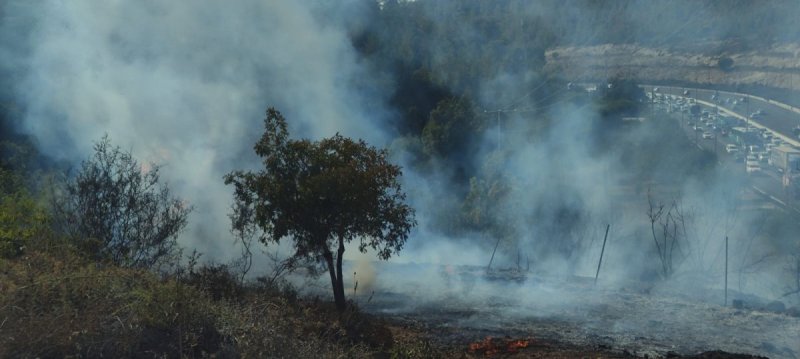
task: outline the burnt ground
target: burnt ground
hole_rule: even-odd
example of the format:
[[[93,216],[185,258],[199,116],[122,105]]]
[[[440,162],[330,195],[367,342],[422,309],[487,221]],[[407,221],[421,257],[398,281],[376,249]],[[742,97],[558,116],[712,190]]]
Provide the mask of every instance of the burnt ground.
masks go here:
[[[480,272],[468,272],[438,274],[437,282],[432,280],[436,273],[405,274],[393,289],[377,289],[368,298],[358,297],[362,307],[369,312],[378,314],[401,326],[420,329],[435,346],[446,348],[455,356],[483,356],[483,351],[468,351],[469,344],[482,341],[486,337],[528,340],[529,346],[516,352],[504,354],[513,357],[581,357],[585,356],[618,358],[635,357],[682,357],[707,358],[749,357],[730,354],[737,353],[775,358],[800,358],[800,318],[793,316],[791,311],[772,312],[759,308],[735,308],[703,300],[705,296],[716,297],[717,292],[707,291],[700,295],[692,292],[700,289],[659,287],[644,285],[594,285],[592,279],[575,277],[553,278],[531,275],[517,281],[484,280]],[[414,284],[416,279],[425,278],[426,285]]]

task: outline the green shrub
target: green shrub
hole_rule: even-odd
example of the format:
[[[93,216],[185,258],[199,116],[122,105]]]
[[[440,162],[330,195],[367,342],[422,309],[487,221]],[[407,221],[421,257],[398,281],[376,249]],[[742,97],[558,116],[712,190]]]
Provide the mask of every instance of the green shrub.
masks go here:
[[[173,196],[168,187],[160,181],[159,166],[152,164],[143,166],[130,153],[110,144],[109,138],[105,137],[94,145],[94,155],[84,161],[75,177],[66,179],[53,202],[53,218],[60,232],[74,240],[77,246],[89,252],[97,261],[108,261],[121,266],[143,268],[153,268],[156,264],[172,263],[179,256],[180,250],[177,243],[177,236],[187,224],[187,217],[192,208],[179,198]]]
[[[718,59],[718,63],[717,64],[720,69],[726,72],[728,72],[732,70],[734,64],[734,60],[732,58],[728,57],[722,57]]]
[[[244,294],[244,289],[236,276],[232,273],[227,265],[221,264],[210,264],[202,266],[196,270],[191,270],[188,275],[187,283],[192,286],[207,293],[214,300],[241,300]]]
[[[45,210],[36,202],[37,201],[24,190],[20,190],[11,194],[0,193],[0,257],[11,258],[21,255],[28,246],[32,239],[43,235],[48,226],[48,218]]]

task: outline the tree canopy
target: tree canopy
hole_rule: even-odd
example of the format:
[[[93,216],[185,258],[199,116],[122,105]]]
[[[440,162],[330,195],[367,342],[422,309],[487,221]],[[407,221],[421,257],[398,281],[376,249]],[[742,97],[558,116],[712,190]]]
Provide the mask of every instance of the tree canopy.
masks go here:
[[[231,217],[233,232],[244,232],[255,226],[260,230],[259,239],[264,244],[277,243],[284,238],[291,238],[294,250],[291,260],[295,263],[310,261],[325,264],[330,275],[338,309],[345,309],[344,289],[342,278],[342,261],[346,243],[357,240],[359,251],[376,250],[379,258],[385,260],[402,249],[415,222],[413,209],[404,203],[406,197],[398,181],[402,170],[387,160],[387,152],[368,145],[362,140],[354,140],[338,135],[318,141],[289,139],[286,120],[276,109],[269,108],[266,115],[264,134],[254,147],[256,154],[262,158],[264,168],[257,172],[235,171],[225,176],[225,183],[234,186],[234,203]]]

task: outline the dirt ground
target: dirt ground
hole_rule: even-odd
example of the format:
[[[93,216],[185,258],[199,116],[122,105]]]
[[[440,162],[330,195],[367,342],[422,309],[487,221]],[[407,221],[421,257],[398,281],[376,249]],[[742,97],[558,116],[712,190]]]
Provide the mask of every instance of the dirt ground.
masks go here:
[[[396,326],[397,337],[420,335],[438,348],[444,348],[450,357],[480,357],[486,355],[486,349],[470,350],[470,344],[480,344],[490,337],[500,341],[495,347],[503,347],[502,341],[527,341],[527,346],[515,351],[498,350],[491,356],[512,357],[551,357],[574,358],[579,357],[628,358],[632,357],[747,358],[751,355],[775,358],[797,358],[800,354],[800,319],[789,311],[775,312],[762,307],[741,307],[725,306],[704,300],[702,295],[685,295],[678,288],[612,287],[596,287],[586,280],[527,278],[524,282],[480,281],[467,285],[453,282],[448,290],[432,296],[422,292],[425,288],[389,291],[376,291],[369,303],[363,305],[364,309],[387,319]],[[719,294],[711,290],[706,294],[714,298]]]
[[[680,81],[703,84],[746,85],[758,85],[797,90],[800,86],[800,44],[782,45],[750,52],[729,52],[722,46],[711,44],[693,49],[663,48],[650,48],[633,45],[606,45],[554,48],[546,52],[547,70],[575,81],[597,81],[619,75],[636,78],[645,81]],[[723,56],[733,60],[733,67],[726,69],[719,68],[719,60]],[[713,49],[704,52],[700,49]]]
[[[407,323],[394,322],[390,329],[395,340],[402,342],[411,342],[424,340],[432,343],[443,356],[453,358],[589,358],[657,358],[661,357],[670,358],[705,359],[731,359],[764,358],[764,357],[745,354],[730,353],[722,351],[708,351],[691,355],[682,355],[672,352],[661,355],[637,354],[624,349],[616,349],[605,345],[589,346],[580,346],[562,342],[545,340],[522,336],[514,338],[508,337],[499,338],[487,337],[469,343],[469,338],[456,336],[450,336],[449,342],[440,341],[441,333],[434,332],[421,326]],[[510,349],[503,345],[511,342],[525,342],[525,347]],[[499,344],[490,350],[480,345],[489,342],[495,342]]]

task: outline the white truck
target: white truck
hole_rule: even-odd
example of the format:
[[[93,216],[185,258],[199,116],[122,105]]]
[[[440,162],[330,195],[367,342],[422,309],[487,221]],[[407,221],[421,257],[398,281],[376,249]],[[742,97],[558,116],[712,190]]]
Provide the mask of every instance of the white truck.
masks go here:
[[[788,145],[782,145],[772,149],[769,161],[770,165],[774,166],[778,171],[782,173],[782,185],[785,192],[792,197],[796,198],[800,198],[800,150]]]
[[[800,174],[800,150],[788,145],[783,145],[781,146],[773,147],[768,161],[770,165],[775,167],[780,173],[793,172]]]

